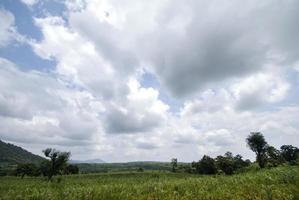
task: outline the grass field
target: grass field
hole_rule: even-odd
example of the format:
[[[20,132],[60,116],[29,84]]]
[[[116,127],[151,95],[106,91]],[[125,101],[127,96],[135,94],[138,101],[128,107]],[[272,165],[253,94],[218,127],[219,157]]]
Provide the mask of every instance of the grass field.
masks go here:
[[[119,200],[134,199],[138,200],[142,199],[153,200],[163,199],[170,200],[180,199],[189,200],[197,199],[210,200],[228,200],[232,199],[241,200],[295,200],[299,199],[299,167],[281,167],[273,169],[251,172],[230,176],[202,176],[196,175],[152,172],[132,173],[117,173],[80,175],[56,177],[53,182],[48,182],[41,178],[32,178],[26,177],[23,179],[16,177],[0,177],[0,199],[39,199],[43,200],[52,199],[86,199]]]

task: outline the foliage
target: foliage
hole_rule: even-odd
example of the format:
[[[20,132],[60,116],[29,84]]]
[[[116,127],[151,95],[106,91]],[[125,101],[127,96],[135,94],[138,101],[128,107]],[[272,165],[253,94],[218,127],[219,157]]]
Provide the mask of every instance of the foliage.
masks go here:
[[[177,167],[177,162],[178,164],[177,158],[172,158],[171,161],[172,168],[172,172],[175,172]]]
[[[242,156],[238,154],[235,156],[230,152],[226,152],[224,156],[217,156],[215,160],[216,160],[216,164],[218,169],[225,173],[227,175],[231,175],[237,171],[250,165],[250,161],[248,160],[244,161],[242,158]]]
[[[146,161],[144,162],[137,162],[117,163],[81,163],[75,164],[79,167],[80,173],[97,173],[118,172],[128,172],[128,171],[132,172],[136,172],[139,168],[143,168],[145,170],[167,171],[171,171],[172,167],[170,162],[156,162]],[[179,163],[180,166],[184,166],[189,164],[183,163]]]
[[[196,166],[196,171],[201,174],[215,174],[217,173],[217,169],[216,164],[214,159],[206,155],[204,155],[201,160],[200,160]]]
[[[58,174],[62,174],[63,173],[63,169],[67,166],[67,161],[69,160],[70,154],[69,152],[61,152],[57,150],[49,148],[48,148],[43,151],[46,157],[48,157],[50,160],[44,162],[42,166],[42,170],[43,174],[47,176],[50,181],[52,177]]]
[[[284,145],[280,147],[281,151],[281,154],[284,159],[289,162],[297,161],[295,160],[298,159],[299,155],[299,150],[298,148],[291,145]]]
[[[264,168],[266,165],[267,158],[266,157],[266,153],[267,143],[263,135],[259,132],[251,132],[249,136],[248,136],[246,140],[248,145],[252,151],[256,153],[256,159],[260,167],[260,168]]]
[[[222,170],[225,174],[229,175],[233,174],[235,170],[234,161],[232,154],[229,152],[228,152],[224,155],[226,156],[217,156],[215,160],[216,160],[216,164],[218,168],[218,169]]]
[[[25,175],[30,176],[39,176],[40,174],[40,170],[35,164],[31,163],[27,163],[23,164],[18,164],[18,165],[15,171],[15,175],[20,176],[21,176],[22,179]]]
[[[268,166],[271,167],[276,167],[284,162],[284,158],[282,157],[281,152],[274,147],[272,146],[267,146],[266,150]]]
[[[299,199],[299,171],[297,166],[289,167],[290,166],[261,170],[229,176],[224,176],[220,175],[214,176],[203,176],[191,174],[173,173],[144,172],[134,173],[115,173],[61,176],[60,181],[50,182],[46,182],[41,178],[36,178],[24,177],[24,179],[20,179],[13,177],[0,177],[0,199],[12,199],[59,200],[87,199],[100,200],[175,200],[230,200],[294,200]]]
[[[243,160],[241,155],[239,154],[238,154],[233,158],[234,162],[234,168],[235,170],[239,170],[243,168],[248,167],[251,163],[251,161],[249,159]]]
[[[68,164],[68,166],[67,164],[63,170],[63,174],[78,174],[79,173],[79,169],[78,166],[70,164]]]
[[[32,163],[37,164],[41,163],[45,159],[39,156],[33,154],[27,151],[20,147],[16,146],[12,144],[6,143],[0,140],[0,163],[4,163],[17,165],[19,163]]]

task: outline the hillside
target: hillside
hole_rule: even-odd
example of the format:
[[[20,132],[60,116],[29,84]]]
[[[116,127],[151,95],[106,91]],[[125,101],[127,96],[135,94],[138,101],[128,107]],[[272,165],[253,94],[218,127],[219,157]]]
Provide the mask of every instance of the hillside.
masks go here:
[[[27,163],[39,163],[45,159],[37,155],[33,154],[22,148],[14,145],[12,144],[6,143],[0,140],[0,164],[8,164]]]

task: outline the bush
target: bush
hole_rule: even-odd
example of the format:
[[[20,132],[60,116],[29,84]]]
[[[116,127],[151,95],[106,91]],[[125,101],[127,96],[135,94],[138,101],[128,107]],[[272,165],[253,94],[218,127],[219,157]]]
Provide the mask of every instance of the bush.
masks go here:
[[[215,174],[217,173],[217,169],[216,164],[214,159],[206,155],[204,155],[202,159],[199,162],[197,166],[197,172],[201,174]]]
[[[15,171],[15,175],[17,176],[21,176],[22,179],[25,175],[30,176],[39,176],[40,174],[40,170],[35,164],[31,163],[28,163],[24,164],[18,164],[18,165]]]

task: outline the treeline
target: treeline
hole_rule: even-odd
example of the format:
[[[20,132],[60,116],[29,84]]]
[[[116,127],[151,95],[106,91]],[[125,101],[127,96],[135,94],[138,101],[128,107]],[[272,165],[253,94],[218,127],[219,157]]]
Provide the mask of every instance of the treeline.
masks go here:
[[[265,168],[276,167],[283,164],[298,165],[299,163],[299,149],[291,145],[282,145],[279,150],[272,146],[267,143],[263,135],[259,132],[253,132],[246,138],[246,142],[248,146],[256,155],[256,162],[260,168]],[[239,171],[243,171],[247,168],[252,164],[250,160],[243,160],[242,156],[238,154],[235,157],[231,152],[227,152],[223,155],[220,155],[215,158],[210,157],[206,155],[203,156],[202,159],[197,162],[193,161],[190,165],[184,166],[178,166],[178,162],[176,158],[171,159],[172,169],[173,172],[182,171],[190,173],[205,174],[222,174],[231,175]]]
[[[53,176],[58,175],[78,174],[79,173],[79,169],[76,165],[68,164],[69,156],[70,158],[70,153],[68,152],[61,152],[54,149],[48,148],[43,151],[44,155],[49,159],[42,161],[39,165],[32,163],[26,163],[18,164],[16,168],[13,172],[13,175],[20,176],[23,178],[25,175],[30,176],[42,176],[47,177],[48,180],[51,180]]]
[[[46,158],[39,164],[32,163],[18,164],[14,170],[7,173],[2,173],[2,175],[15,175],[23,178],[25,175],[30,176],[42,176],[47,177],[48,180],[51,180],[53,176],[57,175],[78,174],[79,170],[78,165],[84,169],[81,173],[103,172],[114,171],[122,171],[126,170],[130,171],[134,170],[140,172],[147,170],[154,170],[191,173],[198,174],[223,174],[230,175],[248,170],[251,167],[255,165],[261,168],[265,168],[276,167],[283,164],[298,165],[299,163],[299,149],[291,145],[282,145],[279,150],[268,144],[263,135],[259,132],[252,132],[246,139],[247,146],[256,154],[256,160],[253,164],[249,159],[244,160],[242,156],[238,154],[234,156],[231,152],[227,152],[223,155],[213,158],[205,154],[199,161],[194,161],[191,163],[178,163],[177,159],[173,158],[170,163],[140,162],[142,163],[121,163],[93,164],[79,164],[77,165],[67,164],[71,153],[67,152],[62,152],[49,148],[44,150],[43,152]],[[99,166],[101,167],[99,171]]]

